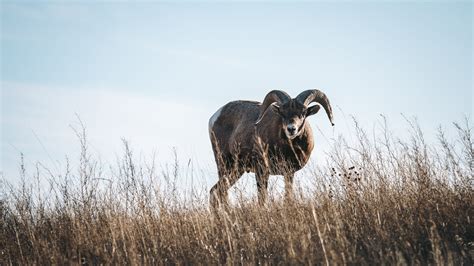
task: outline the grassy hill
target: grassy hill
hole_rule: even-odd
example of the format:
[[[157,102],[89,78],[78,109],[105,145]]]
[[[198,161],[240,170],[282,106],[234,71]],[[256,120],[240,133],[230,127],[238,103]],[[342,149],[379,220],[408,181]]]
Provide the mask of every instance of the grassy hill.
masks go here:
[[[180,177],[162,172],[154,165],[138,164],[126,142],[123,159],[109,171],[89,154],[85,131],[79,131],[82,152],[77,167],[70,167],[67,162],[62,173],[54,173],[38,165],[38,170],[26,171],[22,165],[20,176],[22,183],[16,187],[3,182],[0,205],[0,264],[104,264],[120,263],[143,264],[256,264],[275,264],[281,262],[296,264],[463,264],[472,265],[474,261],[474,193],[474,154],[472,130],[467,120],[463,125],[453,124],[458,138],[448,139],[441,129],[438,133],[438,143],[428,144],[416,123],[409,123],[410,138],[404,140],[391,135],[385,126],[373,137],[355,124],[354,144],[338,138],[328,156],[328,164],[305,171],[305,178],[316,180],[313,187],[298,188],[294,201],[286,202],[274,195],[265,207],[257,206],[254,199],[239,198],[226,210],[210,211],[207,202],[207,191],[199,191],[184,200],[176,192],[172,182]],[[162,174],[168,182],[157,182]]]

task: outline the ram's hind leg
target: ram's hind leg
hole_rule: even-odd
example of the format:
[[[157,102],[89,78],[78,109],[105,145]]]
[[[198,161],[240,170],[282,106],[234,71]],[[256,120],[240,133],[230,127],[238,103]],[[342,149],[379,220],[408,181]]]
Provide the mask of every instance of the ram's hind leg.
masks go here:
[[[218,169],[219,179],[217,183],[211,188],[210,193],[210,203],[213,208],[216,208],[220,206],[228,206],[228,192],[229,188],[233,186],[237,181],[243,173],[237,169],[233,167],[222,168]]]

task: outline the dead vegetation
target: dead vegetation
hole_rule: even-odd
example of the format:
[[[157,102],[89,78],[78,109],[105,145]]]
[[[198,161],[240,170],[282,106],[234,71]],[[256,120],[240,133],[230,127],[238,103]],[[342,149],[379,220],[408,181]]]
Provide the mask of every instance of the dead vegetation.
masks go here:
[[[84,129],[77,131],[82,151],[77,165],[73,166],[66,162],[61,173],[53,173],[40,164],[34,169],[27,169],[21,164],[20,185],[13,186],[3,182],[0,205],[0,264],[125,264],[253,264],[257,263],[326,264],[463,264],[472,265],[474,252],[473,201],[474,153],[472,130],[466,118],[464,125],[454,124],[458,138],[448,139],[443,131],[439,130],[437,143],[428,145],[417,123],[408,121],[411,138],[405,140],[394,137],[383,120],[372,138],[355,123],[354,136],[355,141],[349,142],[342,138],[335,141],[325,167],[306,169],[302,178],[314,181],[312,186],[297,188],[293,202],[285,202],[276,194],[265,207],[260,207],[255,200],[237,199],[229,209],[215,214],[208,209],[207,190],[194,189],[186,198],[182,196],[179,189],[180,167],[179,163],[160,169],[155,162],[144,162],[138,159],[124,140],[124,154],[116,165],[107,169],[91,155]]]

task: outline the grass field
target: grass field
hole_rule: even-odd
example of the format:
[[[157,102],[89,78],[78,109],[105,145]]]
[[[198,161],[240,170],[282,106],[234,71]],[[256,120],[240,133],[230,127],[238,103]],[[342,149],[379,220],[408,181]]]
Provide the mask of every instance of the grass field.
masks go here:
[[[467,118],[463,123],[453,125],[458,137],[448,139],[440,129],[437,143],[427,143],[416,122],[407,122],[410,138],[401,139],[392,135],[383,122],[376,134],[368,134],[355,123],[353,143],[341,138],[336,140],[328,155],[327,164],[305,169],[304,179],[315,180],[314,184],[297,187],[294,201],[286,202],[274,193],[265,207],[258,206],[255,199],[235,196],[231,207],[226,211],[213,212],[209,210],[206,191],[195,190],[188,198],[180,197],[177,192],[178,170],[162,171],[157,165],[138,162],[125,141],[124,155],[118,163],[109,170],[90,154],[85,131],[78,130],[82,153],[74,168],[67,162],[60,174],[38,166],[38,170],[21,168],[19,185],[14,186],[3,182],[0,205],[0,264],[125,264],[275,264],[283,262],[293,264],[458,264],[472,265],[474,261],[474,193],[474,154],[472,130]]]

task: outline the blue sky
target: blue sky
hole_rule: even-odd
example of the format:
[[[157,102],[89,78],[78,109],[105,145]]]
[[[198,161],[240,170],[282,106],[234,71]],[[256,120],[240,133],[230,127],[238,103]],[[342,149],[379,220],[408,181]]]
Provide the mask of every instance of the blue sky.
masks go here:
[[[450,123],[468,116],[472,122],[473,103],[472,4],[468,2],[446,3],[421,2],[361,3],[183,3],[175,4],[151,2],[131,3],[108,2],[104,3],[54,1],[37,3],[1,2],[1,169],[7,180],[16,180],[20,152],[24,152],[27,165],[31,167],[38,161],[53,169],[61,169],[66,155],[73,161],[77,156],[79,145],[70,126],[78,126],[76,114],[86,123],[93,151],[106,163],[113,163],[121,150],[121,137],[130,140],[137,153],[146,157],[155,152],[162,163],[171,160],[172,148],[176,147],[182,160],[193,159],[198,166],[215,172],[207,131],[207,119],[222,105],[231,100],[244,99],[261,100],[270,89],[282,89],[295,96],[304,89],[319,88],[327,93],[335,109],[336,127],[331,129],[325,114],[311,118],[317,144],[313,159],[322,158],[330,143],[330,139],[347,132],[351,114],[370,129],[382,113],[387,116],[395,132],[404,134],[406,125],[400,113],[418,118],[424,129],[433,133],[438,125],[449,127]]]

